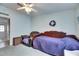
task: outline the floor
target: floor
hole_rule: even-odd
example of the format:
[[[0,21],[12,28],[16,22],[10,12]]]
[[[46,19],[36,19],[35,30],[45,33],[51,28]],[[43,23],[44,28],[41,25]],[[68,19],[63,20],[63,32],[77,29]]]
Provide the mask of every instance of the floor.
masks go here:
[[[38,50],[31,48],[33,47],[28,47],[21,44],[17,46],[11,46],[3,48],[0,48],[0,56],[51,56]]]

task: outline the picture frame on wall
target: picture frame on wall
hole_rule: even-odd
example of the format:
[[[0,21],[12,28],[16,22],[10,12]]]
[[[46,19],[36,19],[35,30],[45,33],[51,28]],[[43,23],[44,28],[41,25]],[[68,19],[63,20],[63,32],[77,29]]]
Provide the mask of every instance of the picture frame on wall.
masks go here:
[[[56,21],[55,20],[51,20],[49,23],[49,25],[53,27],[56,26]]]

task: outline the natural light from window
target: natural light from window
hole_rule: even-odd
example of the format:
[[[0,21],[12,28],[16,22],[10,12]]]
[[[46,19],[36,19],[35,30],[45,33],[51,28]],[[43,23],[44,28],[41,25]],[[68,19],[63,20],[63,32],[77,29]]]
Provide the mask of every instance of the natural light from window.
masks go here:
[[[4,32],[4,25],[0,25],[0,32]]]

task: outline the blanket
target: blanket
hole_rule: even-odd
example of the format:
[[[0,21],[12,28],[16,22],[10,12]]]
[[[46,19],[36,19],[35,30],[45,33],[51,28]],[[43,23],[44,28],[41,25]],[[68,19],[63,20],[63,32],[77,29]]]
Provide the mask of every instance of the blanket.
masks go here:
[[[52,55],[60,56],[64,56],[64,49],[71,50],[79,50],[79,42],[74,39],[69,37],[59,38],[53,38],[46,36],[40,36],[36,37],[33,41],[33,47],[37,49]]]

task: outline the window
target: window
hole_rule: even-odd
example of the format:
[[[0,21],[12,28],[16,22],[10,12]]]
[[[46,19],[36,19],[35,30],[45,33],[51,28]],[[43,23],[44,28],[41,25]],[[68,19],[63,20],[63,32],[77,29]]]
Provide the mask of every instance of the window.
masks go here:
[[[4,25],[0,25],[0,32],[4,32]]]

